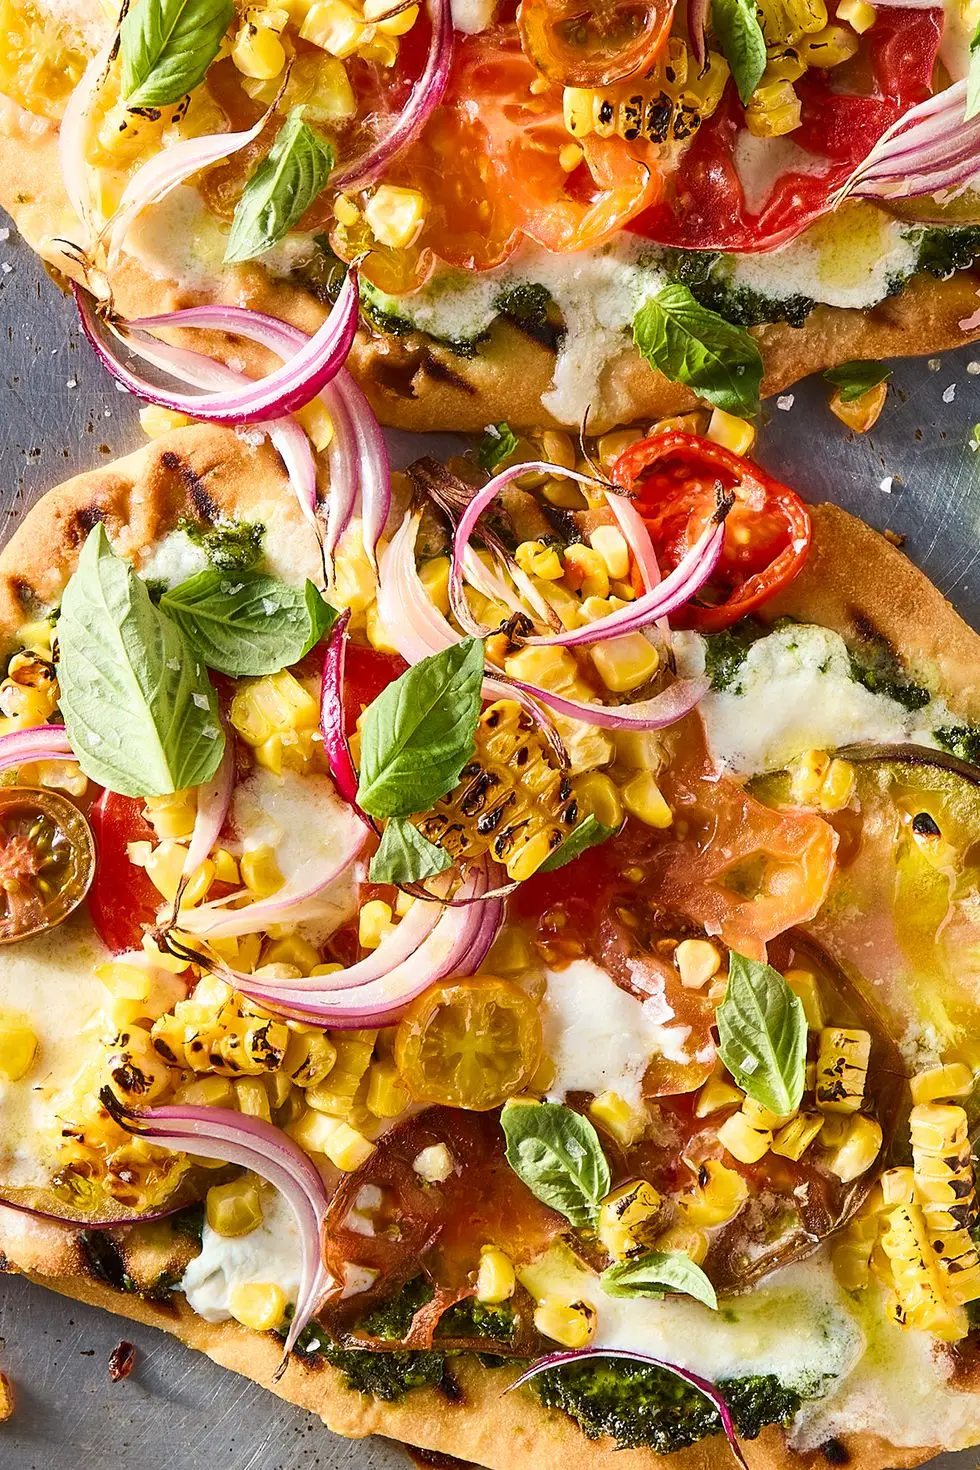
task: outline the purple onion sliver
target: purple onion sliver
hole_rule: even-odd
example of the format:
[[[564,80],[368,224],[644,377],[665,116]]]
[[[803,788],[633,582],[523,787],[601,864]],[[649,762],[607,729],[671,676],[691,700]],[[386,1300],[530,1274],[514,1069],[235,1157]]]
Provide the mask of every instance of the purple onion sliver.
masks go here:
[[[109,1220],[96,1219],[92,1220],[59,1214],[53,1211],[38,1209],[21,1202],[6,1198],[0,1192],[0,1209],[10,1209],[40,1220],[78,1230],[109,1230],[147,1223],[166,1218],[186,1207],[186,1201],[163,1206],[145,1213],[119,1217]]]
[[[358,779],[346,733],[343,697],[346,657],[347,631],[351,616],[350,609],[346,609],[338,618],[331,632],[326,648],[321,682],[320,729],[331,775],[342,798],[350,804],[367,825],[374,827],[357,803]]]
[[[710,0],[687,0],[687,27],[692,49],[699,69],[704,67],[706,57],[705,34],[710,12]]]
[[[198,788],[196,816],[183,868],[182,877],[186,881],[209,855],[222,829],[230,806],[235,773],[234,745],[226,730],[223,755],[217,771],[210,781]]]
[[[638,731],[662,729],[675,723],[693,710],[711,687],[707,678],[677,680],[658,694],[647,700],[616,706],[606,706],[573,700],[546,688],[500,675],[499,679],[508,685],[519,689],[544,704],[557,715],[577,720],[591,726],[619,731],[634,730]]]
[[[6,770],[26,763],[43,760],[76,760],[64,726],[42,725],[10,733],[0,737],[0,770]]]

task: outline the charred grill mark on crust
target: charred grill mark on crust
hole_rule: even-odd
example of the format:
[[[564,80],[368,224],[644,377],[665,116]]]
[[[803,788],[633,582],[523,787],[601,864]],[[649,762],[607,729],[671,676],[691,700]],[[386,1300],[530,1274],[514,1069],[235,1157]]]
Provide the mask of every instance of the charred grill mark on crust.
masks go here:
[[[37,605],[38,599],[37,594],[31,583],[22,577],[13,576],[10,580],[10,588],[24,612],[28,612]]]
[[[179,454],[172,450],[164,450],[160,456],[160,465],[167,471],[178,475],[185,485],[189,499],[201,520],[212,526],[220,516],[220,508],[209,494],[201,478]]]
[[[462,1403],[464,1399],[464,1394],[457,1380],[448,1369],[445,1369],[438,1387],[443,1396],[451,1403]]]
[[[888,653],[895,657],[895,651],[887,637],[880,630],[866,612],[856,606],[849,606],[847,610],[849,617],[860,640]]]
[[[825,1460],[831,1465],[840,1466],[849,1464],[851,1457],[847,1448],[840,1440],[833,1438],[820,1447]]]
[[[442,382],[471,396],[476,395],[477,389],[468,379],[456,371],[439,357],[429,353],[424,357],[421,366],[422,371],[436,381]]]
[[[87,1230],[80,1232],[78,1238],[84,1263],[91,1277],[121,1292],[127,1290],[129,1281],[122,1255],[112,1238],[102,1231]]]
[[[161,466],[169,471],[176,471],[180,465],[180,457],[174,451],[166,450],[161,454],[160,459]]]
[[[75,544],[80,544],[88,535],[97,524],[106,522],[106,513],[101,507],[95,504],[90,505],[80,508],[75,513],[72,531]]]

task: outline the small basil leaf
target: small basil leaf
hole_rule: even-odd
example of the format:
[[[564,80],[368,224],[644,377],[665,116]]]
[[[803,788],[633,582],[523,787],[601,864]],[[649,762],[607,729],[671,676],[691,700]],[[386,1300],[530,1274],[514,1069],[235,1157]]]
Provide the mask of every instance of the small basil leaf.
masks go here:
[[[477,457],[479,465],[488,472],[495,470],[501,463],[516,451],[518,444],[517,438],[506,421],[488,426],[478,448]]]
[[[552,872],[568,864],[588,850],[608,840],[619,829],[601,824],[591,812],[572,830],[557,849],[540,865],[539,872]]]
[[[506,1103],[501,1114],[501,1124],[505,1135],[507,1162],[538,1200],[562,1214],[578,1229],[596,1224],[600,1203],[611,1188],[610,1171],[596,1130],[586,1117],[558,1104]]]
[[[452,859],[445,850],[429,841],[417,828],[404,818],[390,818],[386,824],[380,845],[371,860],[368,876],[372,882],[400,884],[419,881],[442,872],[451,865]]]
[[[87,776],[114,791],[131,796],[161,795],[198,784],[213,777],[225,746],[215,696],[202,661],[188,645],[177,625],[153,605],[146,587],[126,561],[115,556],[101,523],[91,530],[63,596],[57,627],[60,703],[69,739]]]
[[[463,767],[475,749],[474,738],[480,710],[484,663],[484,643],[469,637],[439,653],[424,658],[390,683],[366,710],[361,726],[361,759],[358,801],[363,810],[377,817],[405,816],[426,809],[456,786]]]
[[[732,952],[729,963],[729,978],[725,996],[715,1015],[720,1039],[718,1053],[737,1083],[748,1096],[777,1115],[791,1114],[798,1108],[804,1091],[807,1042],[807,1025],[801,1001],[776,969]]]
[[[310,581],[305,588],[293,588],[274,577],[250,571],[227,573],[208,568],[163,594],[159,607],[178,624],[190,645],[209,667],[235,677],[271,674],[298,661],[320,639],[336,615]]]
[[[235,211],[224,263],[240,263],[257,257],[279,242],[298,221],[324,189],[333,164],[333,151],[303,120],[303,107],[296,107],[290,112],[266,158],[257,166],[248,180]]]
[[[684,1293],[717,1311],[716,1293],[709,1279],[697,1264],[685,1253],[652,1250],[634,1259],[617,1263],[602,1272],[601,1285],[607,1295],[618,1297],[650,1296],[660,1298],[667,1292]]]
[[[766,41],[759,21],[755,0],[712,0],[712,25],[722,53],[729,64],[742,104],[747,105],[761,78],[767,63]]]
[[[826,380],[838,388],[841,402],[852,402],[890,378],[891,370],[881,363],[873,361],[851,361],[828,370],[822,375]]]
[[[120,27],[121,93],[129,109],[165,106],[178,101],[200,83],[219,51],[222,39],[235,14],[233,0],[137,0],[125,14]]]
[[[980,25],[979,23],[970,41],[969,54],[969,64],[967,76],[967,97],[964,121],[968,122],[980,112]]]
[[[733,325],[718,314],[700,305],[686,285],[675,283],[666,286],[640,306],[633,320],[633,341],[646,360],[671,381],[683,383],[717,407],[738,415],[753,414],[757,411],[764,364],[757,344],[745,329]]]

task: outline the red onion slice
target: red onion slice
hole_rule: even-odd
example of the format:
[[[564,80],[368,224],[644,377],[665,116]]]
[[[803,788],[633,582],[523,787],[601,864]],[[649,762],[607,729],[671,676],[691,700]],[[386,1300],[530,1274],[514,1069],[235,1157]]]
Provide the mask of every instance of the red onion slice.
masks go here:
[[[529,682],[513,680],[508,675],[499,675],[505,697],[515,698],[517,690],[531,698],[546,703],[555,714],[601,728],[623,731],[637,731],[661,729],[675,723],[693,710],[711,687],[708,678],[676,680],[660,693],[648,699],[618,706],[605,706],[577,701]]]
[[[91,193],[89,184],[90,170],[86,156],[86,135],[92,110],[118,43],[117,31],[90,61],[77,85],[70,94],[59,129],[58,148],[62,178],[71,207],[86,230],[85,247],[91,246],[94,234]]]
[[[704,67],[706,56],[705,33],[709,18],[711,0],[687,0],[687,29],[693,53],[699,69]]]
[[[304,407],[335,377],[349,353],[357,327],[359,307],[356,267],[350,267],[339,295],[323,324],[284,365],[260,379],[247,379],[234,389],[197,395],[166,393],[131,372],[115,355],[101,337],[93,312],[81,310],[83,292],[74,287],[83,329],[95,353],[114,379],[146,401],[208,422],[241,426],[264,423]],[[178,326],[180,313],[170,313],[157,320],[159,325]]]
[[[229,810],[234,783],[235,770],[234,743],[226,731],[224,750],[217,772],[211,780],[198,788],[195,820],[182,872],[181,887],[208,857],[220,834]],[[179,894],[174,910],[179,907]]]
[[[75,756],[63,726],[53,725],[43,725],[17,731],[0,737],[0,770],[6,770],[26,763],[45,760],[76,760]]]
[[[358,778],[347,737],[343,698],[348,628],[351,616],[350,610],[346,609],[338,618],[331,632],[326,648],[321,685],[320,718],[320,729],[331,775],[340,795],[371,830],[376,830],[374,822],[362,810],[357,802]]]
[[[610,1358],[629,1361],[666,1370],[703,1394],[715,1408],[721,1421],[722,1428],[734,1456],[743,1470],[748,1468],[738,1441],[730,1409],[719,1388],[711,1381],[681,1366],[648,1354],[626,1349],[597,1347],[551,1353],[540,1359],[518,1377],[504,1392],[512,1392],[548,1370],[579,1362],[602,1358]]]
[[[301,1250],[300,1280],[294,1313],[285,1342],[283,1359],[275,1377],[284,1371],[289,1354],[334,1281],[323,1263],[321,1243],[329,1201],[324,1183],[310,1158],[282,1131],[264,1120],[232,1110],[193,1106],[164,1106],[136,1111],[124,1108],[108,1087],[99,1094],[103,1104],[121,1126],[163,1148],[215,1159],[247,1169],[278,1189],[296,1218]]]
[[[891,199],[928,197],[943,189],[965,187],[980,176],[980,115],[966,120],[967,80],[958,81],[904,113],[882,136],[840,189],[830,199],[834,209],[848,197]]]
[[[404,149],[418,137],[429,117],[441,101],[448,82],[453,55],[453,25],[449,0],[428,0],[427,8],[432,30],[425,66],[408,99],[386,136],[362,156],[334,171],[329,179],[333,190],[340,192],[372,183]]]

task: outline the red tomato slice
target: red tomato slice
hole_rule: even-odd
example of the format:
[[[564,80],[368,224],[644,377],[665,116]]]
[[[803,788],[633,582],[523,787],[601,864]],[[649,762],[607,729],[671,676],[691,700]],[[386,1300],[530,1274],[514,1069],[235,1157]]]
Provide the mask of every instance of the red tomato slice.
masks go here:
[[[130,862],[127,852],[128,843],[147,840],[156,843],[156,833],[143,814],[143,801],[106,790],[92,809],[90,821],[97,849],[96,874],[87,899],[95,931],[114,955],[140,948],[145,928],[155,924],[162,898],[144,870]]]
[[[671,571],[703,533],[717,507],[719,489],[736,497],[727,519],[722,555],[707,590],[718,595],[713,605],[690,604],[672,617],[674,625],[713,633],[753,611],[796,577],[805,563],[811,539],[811,518],[797,494],[752,463],[709,441],[685,433],[675,432],[650,437],[627,448],[613,468],[613,481],[635,494],[635,505],[644,518],[662,568]]]
[[[347,735],[351,735],[361,714],[389,684],[407,670],[408,665],[400,655],[383,653],[368,646],[349,642],[346,653],[343,695]]]

